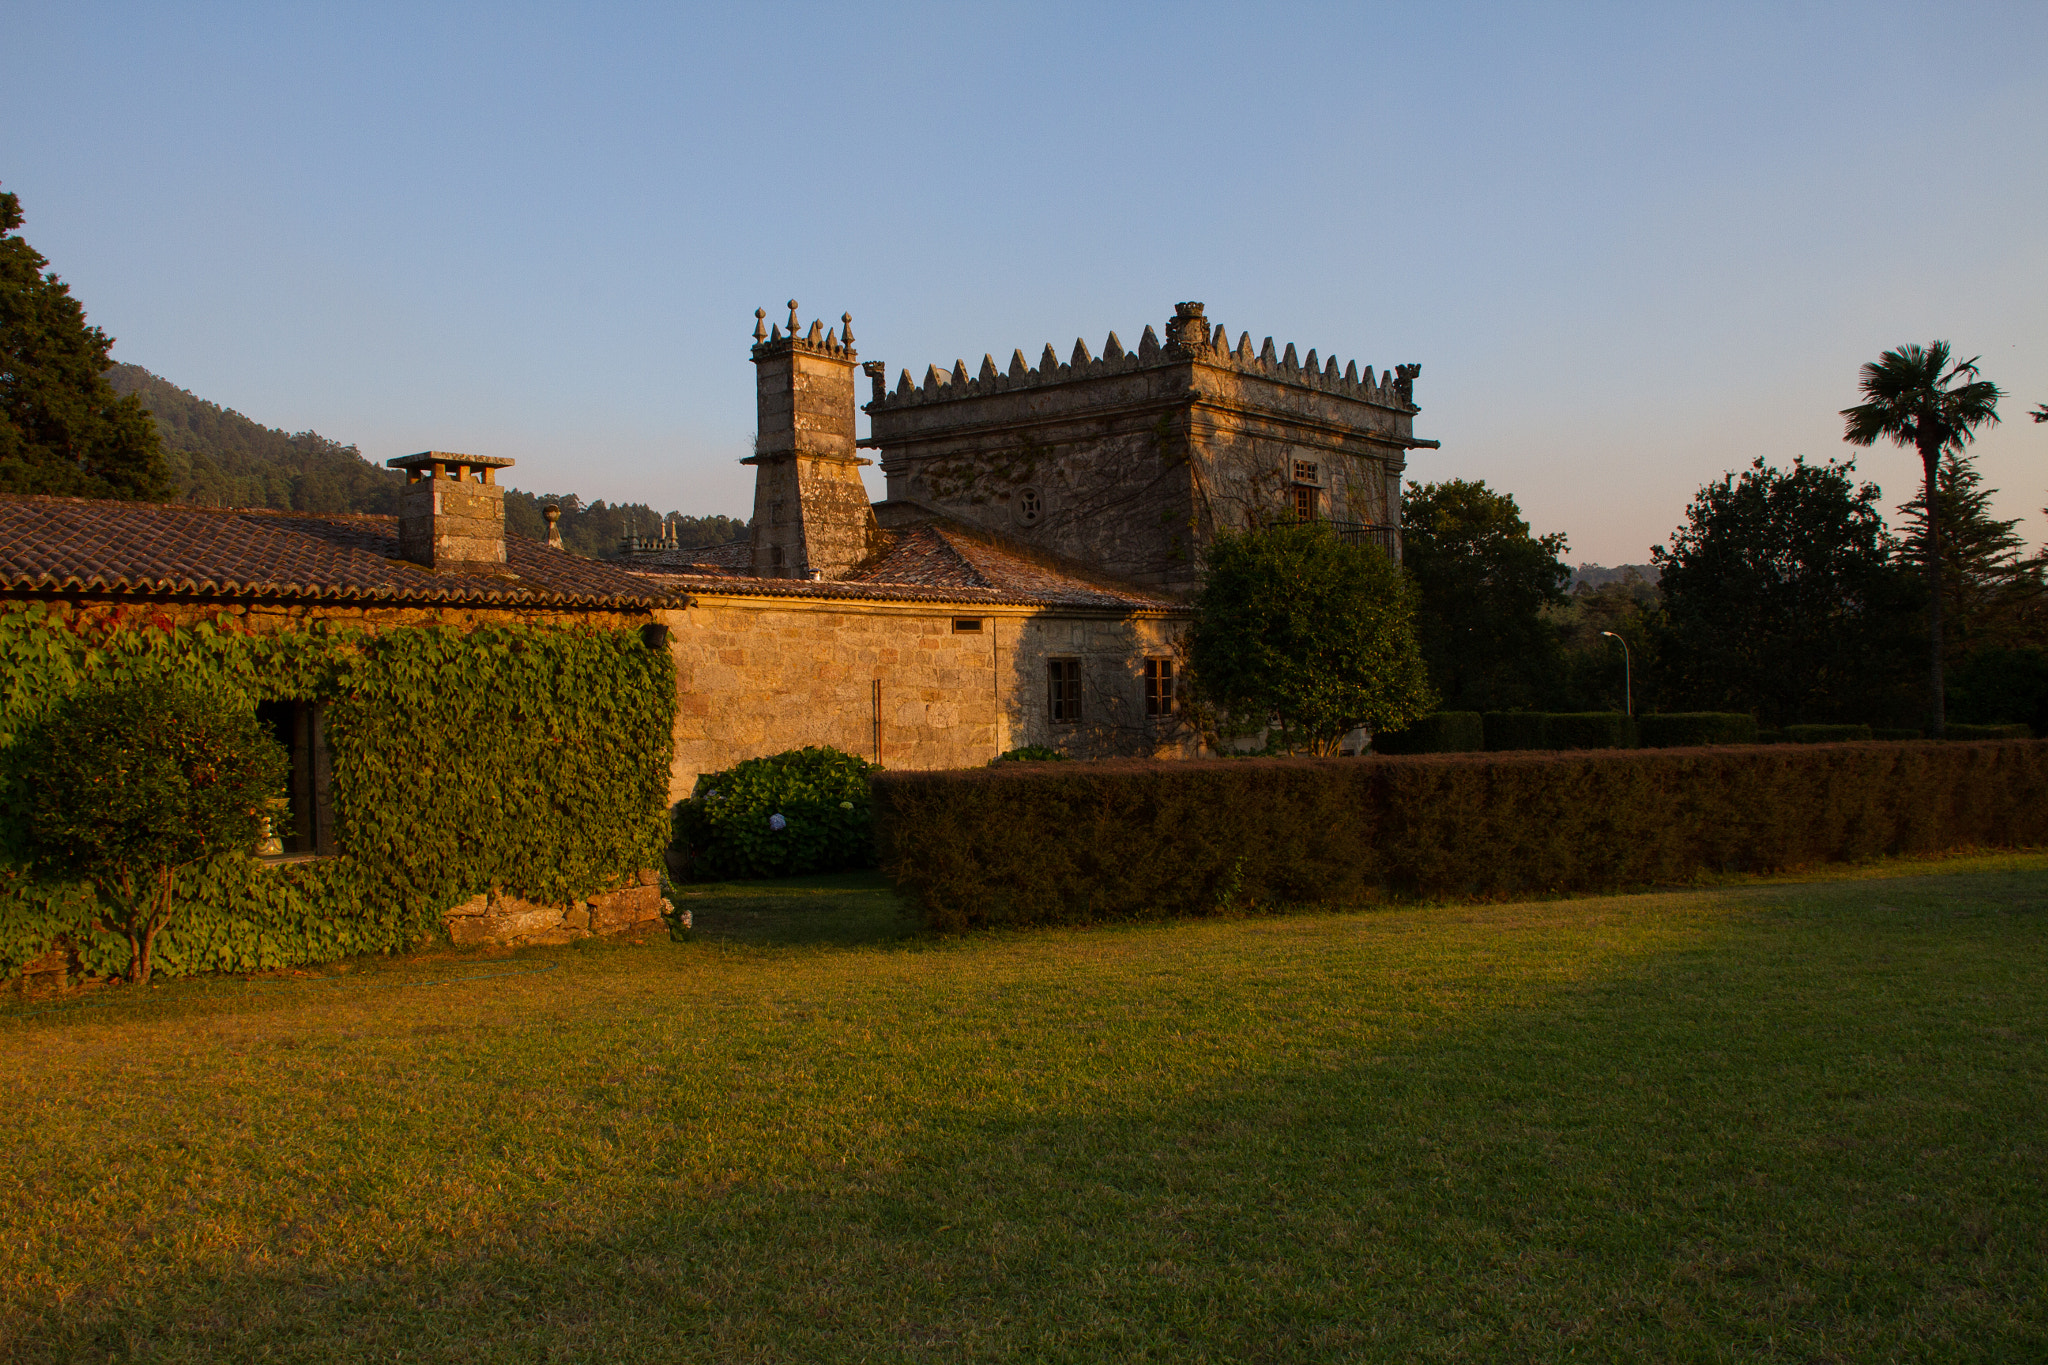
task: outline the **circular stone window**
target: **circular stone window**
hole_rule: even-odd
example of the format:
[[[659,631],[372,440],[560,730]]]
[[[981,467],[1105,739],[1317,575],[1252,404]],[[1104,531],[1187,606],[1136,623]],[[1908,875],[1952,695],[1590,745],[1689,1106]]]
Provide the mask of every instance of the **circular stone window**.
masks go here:
[[[1012,504],[1014,518],[1018,524],[1028,527],[1039,523],[1044,513],[1044,501],[1041,491],[1034,487],[1025,487],[1018,490]]]

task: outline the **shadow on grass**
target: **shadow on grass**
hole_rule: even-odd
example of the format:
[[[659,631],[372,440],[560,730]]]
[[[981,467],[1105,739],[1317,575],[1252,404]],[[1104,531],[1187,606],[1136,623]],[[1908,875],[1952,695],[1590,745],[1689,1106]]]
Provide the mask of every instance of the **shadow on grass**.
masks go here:
[[[692,914],[694,936],[701,939],[763,945],[869,945],[903,940],[918,933],[917,916],[879,872],[873,870],[756,881],[683,884],[678,905]]]
[[[994,1104],[944,1089],[845,1129],[794,1177],[678,1187],[658,1151],[634,1196],[560,1216],[553,1202],[504,1203],[494,1224],[430,1257],[394,1260],[322,1248],[315,1228],[258,1265],[212,1260],[200,1275],[10,1309],[10,1359],[529,1360],[1309,1360],[2037,1358],[2048,1329],[2037,1287],[2048,1261],[2039,1152],[2027,1138],[2047,1096],[2038,1040],[2004,1027],[2040,1006],[2040,976],[2007,973],[2003,953],[2038,962],[2043,876],[1985,887],[1899,882],[1872,908],[1847,887],[1776,904],[1778,912],[1542,992],[1522,1007],[1397,1028],[1317,1064],[1275,1053],[1185,1085],[1169,1078],[1122,1103]],[[882,915],[876,883],[706,887],[707,903],[768,943],[776,916]],[[1054,1067],[1068,1023],[1036,1010],[989,1038],[990,1068]]]

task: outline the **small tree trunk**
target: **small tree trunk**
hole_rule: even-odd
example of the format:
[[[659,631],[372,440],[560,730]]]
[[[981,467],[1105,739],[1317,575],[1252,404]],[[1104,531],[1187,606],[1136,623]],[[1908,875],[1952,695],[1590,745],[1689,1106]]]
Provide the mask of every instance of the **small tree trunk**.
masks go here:
[[[152,957],[154,942],[169,916],[173,869],[167,865],[159,869],[148,915],[138,923],[136,936],[130,936],[134,949],[130,980],[135,984],[147,984],[152,970]]]
[[[1940,447],[1931,448],[1923,441],[1921,451],[1925,473],[1925,501],[1927,513],[1927,572],[1929,588],[1930,664],[1929,678],[1932,738],[1942,739],[1945,731],[1945,693],[1943,671],[1943,573],[1937,498]]]

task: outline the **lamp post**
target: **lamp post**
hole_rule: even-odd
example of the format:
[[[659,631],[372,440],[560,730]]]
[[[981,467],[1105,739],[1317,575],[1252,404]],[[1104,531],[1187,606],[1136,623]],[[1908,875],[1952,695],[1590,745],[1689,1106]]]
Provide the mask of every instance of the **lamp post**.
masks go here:
[[[1632,698],[1632,664],[1628,647],[1625,640],[1615,632],[1602,630],[1601,635],[1614,639],[1622,646],[1624,653],[1625,675],[1625,703],[1626,713],[1629,719],[1633,719]]]

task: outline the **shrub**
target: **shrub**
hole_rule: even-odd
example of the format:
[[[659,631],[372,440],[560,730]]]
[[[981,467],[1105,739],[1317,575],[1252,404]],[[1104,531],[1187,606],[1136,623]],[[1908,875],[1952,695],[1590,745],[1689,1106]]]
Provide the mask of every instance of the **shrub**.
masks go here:
[[[992,759],[989,766],[993,766],[1007,762],[1034,762],[1065,761],[1068,756],[1055,749],[1037,745],[1028,745],[1009,750]]]
[[[691,797],[675,808],[674,827],[687,875],[700,880],[787,876],[871,866],[873,858],[872,817],[868,777],[876,765],[829,747],[808,747],[743,762],[721,772],[700,776]]]
[[[1631,720],[1625,713],[1609,712],[1584,712],[1580,713],[1552,713],[1545,716],[1545,731],[1547,747],[1564,750],[1634,748]]]
[[[157,682],[75,692],[9,756],[16,768],[15,797],[25,808],[19,832],[38,871],[89,881],[102,907],[97,927],[125,938],[130,946],[129,980],[140,983],[149,979],[155,942],[171,917],[177,872],[198,861],[253,852],[269,801],[283,790],[289,758],[251,712],[206,695]]]
[[[1983,741],[2032,738],[2031,728],[2024,724],[2014,723],[2010,724],[1948,724],[1945,728],[1945,738],[1954,741]]]
[[[1924,738],[1924,732],[1916,728],[1902,728],[1872,727],[1872,738],[1881,741],[1914,741]],[[2004,736],[1980,736],[1980,738],[1992,738]],[[2025,734],[2013,737],[2029,737]]]
[[[1871,726],[1864,724],[1795,724],[1782,727],[1783,742],[1804,744],[1867,741],[1873,738]]]
[[[1782,743],[1786,742],[1784,733],[1781,729],[1771,728],[1759,728],[1756,743],[1769,745]]]
[[[2048,843],[2048,741],[1942,745],[1787,745],[1771,749],[1675,749],[1571,753],[1148,763],[1128,761],[877,775],[874,784],[877,844],[884,870],[938,929],[1208,914],[1238,906],[1358,901],[1400,895],[1507,897],[1670,884],[1721,871],[1762,871],[1885,855]]]
[[[1389,733],[1376,733],[1372,739],[1372,751],[1383,754],[1410,754],[1478,751],[1485,747],[1482,715],[1476,712],[1441,711],[1422,716],[1402,730]]]
[[[1754,717],[1744,713],[1710,712],[1683,712],[1646,715],[1637,720],[1642,747],[1657,748],[1753,744],[1760,742],[1758,725]]]
[[[1488,712],[1483,714],[1483,731],[1486,751],[1539,750],[1551,747],[1547,735],[1547,714],[1538,712]]]

